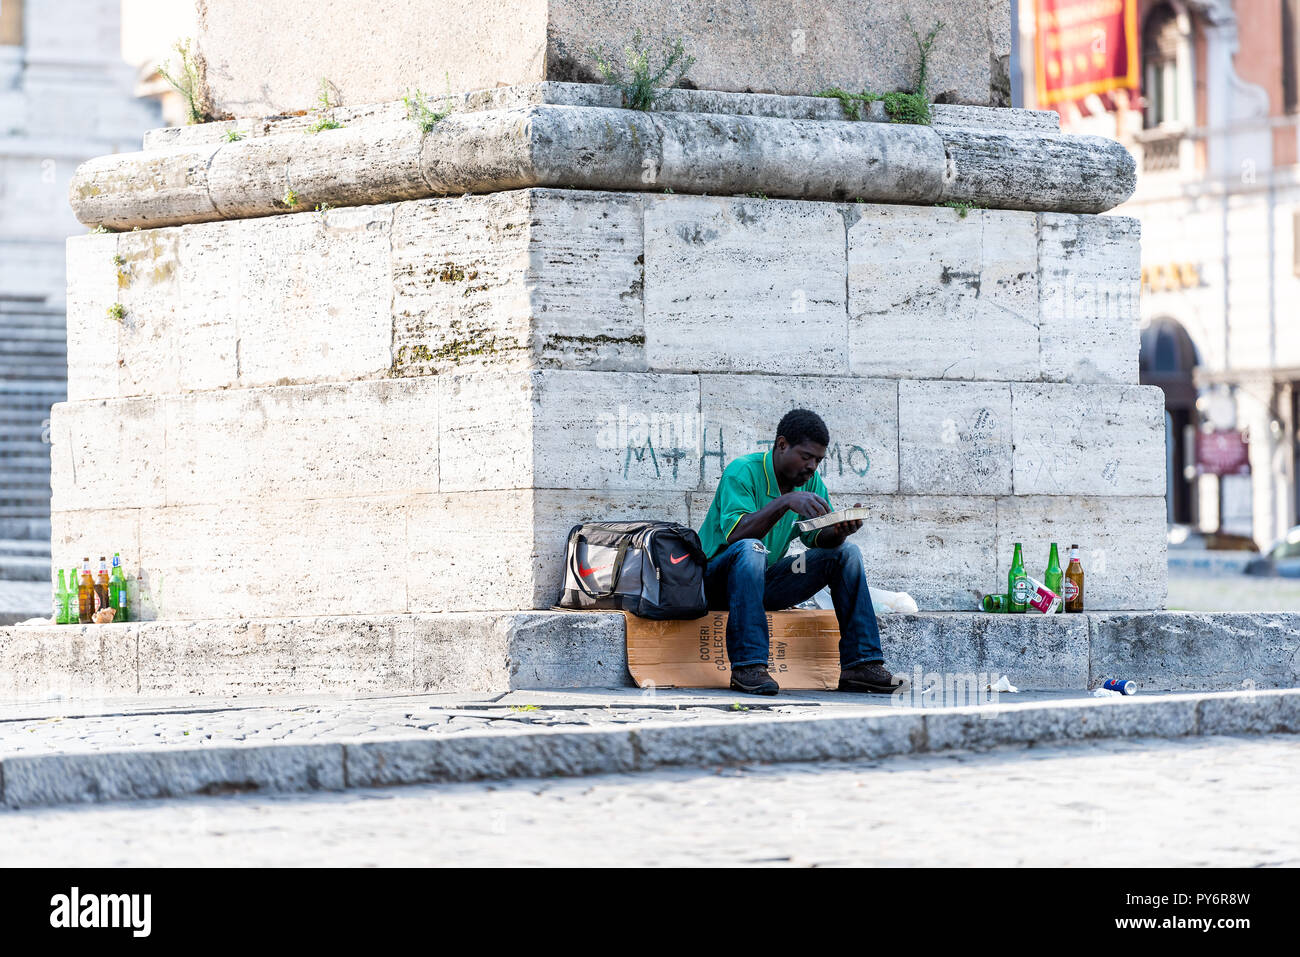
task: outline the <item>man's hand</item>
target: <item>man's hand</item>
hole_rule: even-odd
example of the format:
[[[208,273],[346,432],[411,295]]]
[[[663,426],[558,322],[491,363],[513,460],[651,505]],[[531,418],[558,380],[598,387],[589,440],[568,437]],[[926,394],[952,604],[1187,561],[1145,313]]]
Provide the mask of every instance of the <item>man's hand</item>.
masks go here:
[[[793,491],[782,496],[786,508],[794,511],[802,518],[814,518],[830,513],[832,510],[827,502],[815,493],[807,491]],[[861,523],[857,523],[860,528]]]
[[[838,523],[820,530],[815,540],[816,547],[834,548],[843,543],[848,536],[860,530],[864,524],[862,520],[854,520]],[[853,503],[855,508],[862,507],[860,503]]]

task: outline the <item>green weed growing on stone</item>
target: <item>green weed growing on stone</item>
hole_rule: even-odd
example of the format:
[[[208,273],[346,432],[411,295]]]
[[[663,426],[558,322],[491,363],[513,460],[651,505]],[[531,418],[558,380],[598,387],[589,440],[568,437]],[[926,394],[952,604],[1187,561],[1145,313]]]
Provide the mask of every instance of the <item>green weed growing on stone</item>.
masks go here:
[[[126,260],[121,254],[117,254],[113,256],[112,260],[115,265],[120,268],[126,266]]]
[[[158,66],[158,72],[184,99],[186,104],[188,123],[192,125],[210,122],[213,118],[203,101],[203,80],[196,56],[191,49],[191,40],[187,39],[176,41],[173,48],[179,56],[179,65],[173,67],[167,63]]]
[[[935,204],[938,206],[952,208],[958,212],[960,218],[964,219],[972,209],[984,209],[988,207],[981,205],[981,204],[958,200],[951,200]]]
[[[103,234],[111,232],[113,231],[111,230],[101,223],[89,228],[88,232],[91,234]]]
[[[849,119],[857,121],[863,119],[862,110],[863,105],[882,99],[882,95],[866,91],[859,93],[850,93],[839,88],[833,87],[815,94],[819,97],[832,98],[838,99],[845,114]]]
[[[862,106],[877,101],[882,101],[885,112],[891,122],[927,125],[931,124],[930,102],[928,88],[928,60],[937,36],[944,26],[942,22],[937,23],[923,38],[913,24],[909,14],[905,18],[918,50],[918,64],[912,92],[897,91],[881,94],[870,91],[851,93],[835,87],[814,94],[818,96],[838,99],[847,118],[855,121],[863,119]]]
[[[597,69],[607,83],[620,89],[624,108],[647,111],[652,109],[661,89],[674,89],[695,62],[695,57],[687,55],[682,41],[678,39],[666,47],[662,63],[656,70],[652,65],[653,52],[639,29],[634,33],[631,43],[624,47],[626,68],[631,74],[627,76],[614,60],[595,48],[589,48],[588,53],[595,61]]]
[[[115,303],[106,310],[108,317],[120,322],[124,321],[126,313],[124,306],[120,303]]]
[[[426,99],[425,95],[417,88],[411,93],[403,97],[403,102],[406,107],[408,119],[416,123],[424,133],[429,133],[443,119],[451,113],[453,109],[449,73],[446,74],[447,90],[443,109],[435,110]]]
[[[237,142],[243,139],[243,134],[236,130],[231,129],[225,134],[224,139],[227,142]]]
[[[323,215],[335,207],[333,205],[326,203],[319,203],[315,208],[315,212],[319,213]]]
[[[308,127],[308,132],[314,134],[325,130],[342,128],[344,124],[338,122],[330,116],[330,111],[339,106],[336,87],[326,78],[322,77],[320,81],[316,110],[319,115],[317,121]]]
[[[281,200],[282,205],[289,208],[296,207],[299,202],[298,195],[295,190],[287,188]]]

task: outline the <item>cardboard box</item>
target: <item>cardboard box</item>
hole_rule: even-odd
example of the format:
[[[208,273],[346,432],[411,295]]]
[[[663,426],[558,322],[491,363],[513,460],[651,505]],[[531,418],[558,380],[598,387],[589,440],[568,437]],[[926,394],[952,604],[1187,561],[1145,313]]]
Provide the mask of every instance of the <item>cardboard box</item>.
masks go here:
[[[705,617],[692,620],[659,621],[641,618],[625,612],[628,669],[639,687],[729,688],[730,664],[726,654],[726,612],[710,611]],[[838,624],[833,610],[799,610],[767,612],[770,639],[769,672],[784,690],[835,690],[839,680]]]

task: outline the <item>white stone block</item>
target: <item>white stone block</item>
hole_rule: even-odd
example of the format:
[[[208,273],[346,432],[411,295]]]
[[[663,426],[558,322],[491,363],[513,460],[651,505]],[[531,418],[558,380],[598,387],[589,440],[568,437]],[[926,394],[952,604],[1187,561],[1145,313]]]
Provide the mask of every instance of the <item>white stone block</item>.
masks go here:
[[[240,385],[268,385],[283,381],[341,380],[382,376],[391,366],[392,319],[392,268],[390,253],[393,206],[376,206],[259,220],[246,235],[241,257],[242,274],[235,316]]]
[[[529,489],[453,493],[418,496],[409,501],[405,518],[407,540],[404,564],[409,610],[416,612],[461,611],[534,607],[534,564],[533,545],[534,493]]]
[[[168,505],[186,505],[238,501],[261,502],[277,499],[322,499],[438,490],[438,383],[430,378],[412,381],[387,380],[200,393],[166,399],[166,449],[164,470]]]
[[[826,423],[831,436],[821,471],[834,505],[852,504],[843,497],[857,493],[895,492],[898,487],[898,399],[896,381],[842,377],[734,375],[702,375],[701,380],[702,433],[702,471],[699,490],[714,489],[726,464],[743,455],[771,449],[781,417],[793,408],[806,408],[818,413]]]
[[[868,504],[874,510],[861,531],[850,538],[862,549],[869,585],[910,594],[921,610],[975,610],[983,593],[998,590],[992,573],[996,565],[996,513],[993,498],[975,497],[898,495],[873,498]]]
[[[66,243],[67,279],[68,400],[110,397],[118,395],[117,343],[121,324],[109,315],[109,311],[118,301],[118,267],[115,263],[118,236],[114,234],[92,234],[68,238]]]
[[[409,376],[481,368],[521,368],[528,364],[531,341],[529,292],[524,278],[530,265],[528,196],[524,190],[491,195],[403,203],[395,206],[392,240],[392,370],[394,375]]]
[[[582,368],[637,371],[646,369],[643,311],[644,262],[643,210],[648,198],[634,194],[601,192],[534,190],[530,192],[531,218],[529,228],[530,264],[528,278],[536,362],[545,367]]]
[[[1165,492],[1164,393],[1155,386],[1117,386],[1055,383],[1049,384],[1011,384],[1014,446],[1014,491],[1019,495],[1161,495]]]
[[[844,223],[838,208],[825,204],[772,200],[669,196],[649,207],[646,214],[645,332],[648,367],[665,371],[755,371],[777,373],[842,374],[848,372],[846,342]]]
[[[531,487],[534,466],[534,387],[532,375],[526,372],[483,372],[437,376],[442,412],[439,437],[440,489],[446,492],[460,492]]]
[[[996,494],[1012,492],[1012,436],[1013,432],[1011,387],[1006,384],[968,382],[906,381],[899,382],[899,450],[900,490],[905,493],[942,494]]]
[[[56,404],[51,411],[51,508],[57,511],[105,508],[131,509],[165,504],[165,471],[164,459],[165,421],[160,404],[154,399],[145,398],[126,400],[101,400]],[[206,438],[210,447],[215,441],[211,433]]]
[[[1167,593],[1166,513],[1164,497],[1018,496],[997,499],[997,576],[989,591],[1005,590],[1015,542],[1022,542],[1026,573],[1040,580],[1048,562],[1050,542],[1058,543],[1062,569],[1066,567],[1070,545],[1078,543],[1085,576],[1085,611],[1163,609]]]
[[[119,300],[125,311],[117,336],[118,395],[129,396],[175,392],[179,387],[180,356],[189,348],[181,330],[185,314],[182,297],[180,244],[182,228],[165,228],[122,233],[118,238],[117,254],[125,261],[119,270]]]
[[[152,597],[158,619],[228,618],[294,615],[371,614],[406,610],[406,517],[402,498],[375,497],[236,503],[146,509],[141,513],[141,566],[151,579]]]
[[[1039,266],[1040,270],[1040,347],[1043,378],[1056,381],[1138,383],[1140,271],[1140,223],[1128,217],[1045,213],[1040,214]]]
[[[849,333],[851,371],[863,375],[946,379],[1029,380],[1038,379],[1037,313],[1038,301],[1036,217],[1033,213],[1001,210],[969,210],[964,217],[955,209],[942,207],[863,205],[848,207],[857,218],[848,229]]]
[[[618,489],[689,490],[699,485],[700,382],[697,376],[685,375],[547,370],[533,374],[534,487],[558,489]]]

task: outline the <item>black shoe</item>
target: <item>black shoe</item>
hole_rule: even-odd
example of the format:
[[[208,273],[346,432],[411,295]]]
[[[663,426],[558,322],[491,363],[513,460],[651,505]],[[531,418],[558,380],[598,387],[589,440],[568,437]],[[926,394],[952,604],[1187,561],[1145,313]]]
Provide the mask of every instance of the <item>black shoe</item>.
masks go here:
[[[779,690],[779,686],[775,680],[771,678],[765,666],[760,664],[754,664],[733,668],[731,673],[730,688],[749,694],[768,695],[776,695]]]
[[[846,691],[889,694],[907,684],[905,679],[895,677],[879,662],[870,662],[842,670],[837,690]]]

